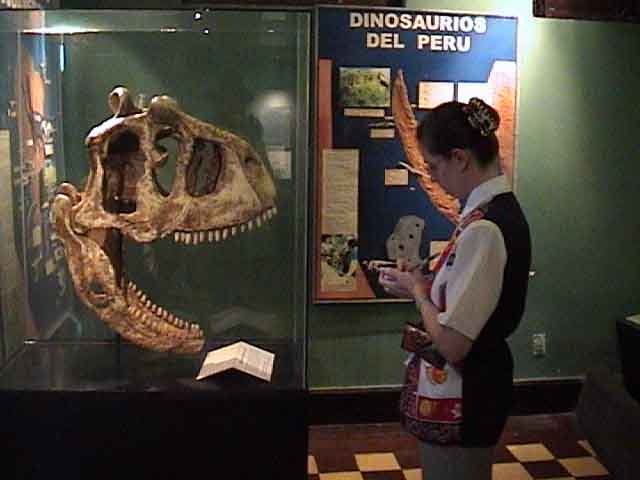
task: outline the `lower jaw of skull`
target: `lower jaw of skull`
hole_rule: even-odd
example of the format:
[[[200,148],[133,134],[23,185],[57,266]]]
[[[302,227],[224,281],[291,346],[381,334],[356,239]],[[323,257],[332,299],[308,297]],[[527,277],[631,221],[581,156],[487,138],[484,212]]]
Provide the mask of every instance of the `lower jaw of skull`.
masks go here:
[[[115,273],[116,290],[124,301],[126,312],[113,312],[113,318],[103,318],[110,314],[104,311],[97,311],[98,315],[126,339],[149,349],[159,351],[169,351],[179,353],[198,353],[204,345],[204,333],[198,324],[183,320],[156,303],[132,281],[128,279],[123,263],[122,240],[122,234],[117,230],[111,229],[99,236],[94,231],[89,237],[102,236],[102,249],[110,259]]]
[[[108,230],[92,231],[88,234],[102,249],[109,258],[115,274],[116,290],[124,301],[126,311],[120,312],[112,318],[105,318],[105,312],[94,309],[102,319],[128,340],[141,346],[153,350],[187,354],[200,352],[204,344],[204,334],[199,324],[187,321],[177,316],[165,307],[158,304],[129,278],[123,260],[123,236],[117,228]],[[242,224],[204,231],[179,231],[167,236],[177,244],[186,245],[213,244],[223,242],[235,236],[260,228],[277,214],[277,209],[273,207]],[[123,320],[126,325],[119,325]]]

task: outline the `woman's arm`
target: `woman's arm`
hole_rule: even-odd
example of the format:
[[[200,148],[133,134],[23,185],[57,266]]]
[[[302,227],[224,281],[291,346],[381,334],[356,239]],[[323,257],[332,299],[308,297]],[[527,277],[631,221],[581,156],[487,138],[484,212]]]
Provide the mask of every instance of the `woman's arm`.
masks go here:
[[[424,293],[413,292],[416,300],[416,305],[421,317],[424,328],[432,338],[434,344],[439,353],[451,364],[455,364],[463,360],[471,348],[473,342],[464,335],[453,329],[440,324],[437,317],[440,312]],[[416,290],[420,289],[416,286]]]

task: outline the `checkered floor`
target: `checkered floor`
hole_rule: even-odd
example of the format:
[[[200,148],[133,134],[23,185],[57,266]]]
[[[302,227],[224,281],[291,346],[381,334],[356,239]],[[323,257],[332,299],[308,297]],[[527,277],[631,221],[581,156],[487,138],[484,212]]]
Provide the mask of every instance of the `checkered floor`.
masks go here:
[[[515,417],[511,418],[496,450],[493,468],[493,480],[571,480],[604,480],[610,478],[606,469],[600,462],[589,444],[579,433],[573,415],[564,415]],[[415,440],[408,435],[396,424],[379,424],[375,425],[350,425],[311,427],[308,463],[308,480],[423,480]]]

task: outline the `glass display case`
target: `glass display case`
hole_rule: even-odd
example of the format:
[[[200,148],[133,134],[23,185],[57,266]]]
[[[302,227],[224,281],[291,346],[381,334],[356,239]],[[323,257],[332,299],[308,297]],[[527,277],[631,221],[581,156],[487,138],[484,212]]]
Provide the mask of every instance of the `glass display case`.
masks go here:
[[[197,432],[217,440],[178,441],[170,455],[180,474],[185,475],[185,457],[197,464],[202,453],[219,471],[248,438],[267,441],[275,428],[306,446],[304,420],[306,332],[306,256],[310,33],[310,12],[304,10],[208,9],[198,10],[0,11],[0,94],[4,107],[0,113],[1,222],[0,227],[0,388],[6,416],[0,423],[16,437],[15,449],[35,447],[40,463],[56,464],[70,476],[69,465],[58,457],[56,443],[82,449],[87,442],[78,425],[92,423],[92,448],[118,438],[116,453],[74,464],[79,472],[121,464],[129,446],[140,455],[140,441],[164,451],[157,441],[182,434],[194,439]],[[233,370],[196,381],[206,353],[241,340],[276,355],[270,382]],[[280,474],[263,478],[284,478],[268,447],[262,455]],[[167,476],[173,467],[166,463],[143,473]],[[50,440],[34,439],[28,418],[39,418],[38,435]],[[25,477],[38,478],[37,466],[25,467]]]

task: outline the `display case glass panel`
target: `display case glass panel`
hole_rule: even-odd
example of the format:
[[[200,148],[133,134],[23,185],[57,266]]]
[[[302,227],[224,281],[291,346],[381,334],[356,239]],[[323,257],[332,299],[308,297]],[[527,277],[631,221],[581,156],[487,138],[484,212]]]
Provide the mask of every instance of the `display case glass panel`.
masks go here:
[[[0,390],[121,388],[126,385],[173,384],[196,376],[206,352],[241,340],[276,354],[272,380],[262,385],[289,388],[305,388],[305,328],[310,12],[292,9],[279,11],[205,9],[189,11],[6,11],[0,13],[0,95],[6,108],[0,113],[0,171],[1,175],[0,278]],[[194,340],[181,344],[176,337]]]

